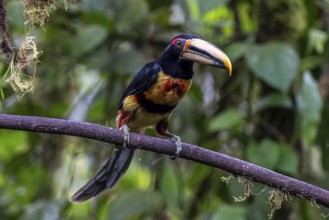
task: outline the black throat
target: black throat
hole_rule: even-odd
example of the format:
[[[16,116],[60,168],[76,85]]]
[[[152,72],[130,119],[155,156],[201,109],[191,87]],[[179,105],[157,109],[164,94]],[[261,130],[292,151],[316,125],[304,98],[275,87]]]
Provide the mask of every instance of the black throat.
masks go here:
[[[170,53],[165,53],[159,58],[158,62],[161,67],[162,71],[166,74],[171,76],[174,78],[183,79],[187,80],[192,79],[194,73],[193,72],[193,62],[179,58],[179,56],[176,56]]]

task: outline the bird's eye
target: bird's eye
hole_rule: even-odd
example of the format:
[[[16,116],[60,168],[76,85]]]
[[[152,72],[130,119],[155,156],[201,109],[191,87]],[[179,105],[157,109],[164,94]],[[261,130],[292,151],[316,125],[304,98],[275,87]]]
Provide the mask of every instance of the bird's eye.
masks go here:
[[[178,47],[182,46],[182,43],[179,39],[178,41],[177,39],[176,44]]]

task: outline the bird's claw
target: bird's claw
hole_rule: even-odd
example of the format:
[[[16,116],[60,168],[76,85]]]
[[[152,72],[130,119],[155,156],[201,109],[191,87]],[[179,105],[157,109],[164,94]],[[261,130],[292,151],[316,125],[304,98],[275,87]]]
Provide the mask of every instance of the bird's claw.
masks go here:
[[[171,139],[175,144],[176,145],[176,149],[175,156],[170,156],[171,159],[174,160],[178,157],[182,149],[182,143],[179,136],[173,136]]]
[[[123,145],[123,148],[127,148],[126,147],[129,143],[130,142],[129,135],[129,129],[127,125],[125,124],[121,126],[120,129],[121,130],[123,131],[124,135],[123,134],[124,139],[122,147]]]

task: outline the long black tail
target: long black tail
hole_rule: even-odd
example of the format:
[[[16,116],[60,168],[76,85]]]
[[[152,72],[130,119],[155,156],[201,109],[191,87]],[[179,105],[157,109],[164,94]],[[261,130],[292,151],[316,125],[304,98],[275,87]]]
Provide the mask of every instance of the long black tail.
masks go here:
[[[115,151],[111,157],[101,168],[92,179],[91,179],[72,196],[71,201],[74,202],[82,202],[87,200],[97,195],[103,191],[107,188],[111,188],[115,186],[119,180],[128,168],[132,160],[134,154],[134,150],[132,149],[120,147]]]

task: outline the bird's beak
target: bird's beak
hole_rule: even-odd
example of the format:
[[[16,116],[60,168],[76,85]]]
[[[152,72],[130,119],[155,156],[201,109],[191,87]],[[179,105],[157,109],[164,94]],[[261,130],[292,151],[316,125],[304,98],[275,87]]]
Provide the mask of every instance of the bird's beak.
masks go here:
[[[230,77],[232,73],[232,66],[230,61],[228,57],[225,53],[215,46],[208,42],[197,38],[192,38],[194,39],[190,39],[186,40],[183,51],[181,52],[180,57],[187,60],[194,61],[199,63],[213,66],[221,68],[226,69],[229,71]]]

